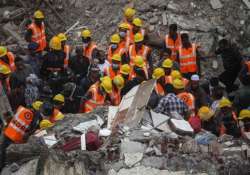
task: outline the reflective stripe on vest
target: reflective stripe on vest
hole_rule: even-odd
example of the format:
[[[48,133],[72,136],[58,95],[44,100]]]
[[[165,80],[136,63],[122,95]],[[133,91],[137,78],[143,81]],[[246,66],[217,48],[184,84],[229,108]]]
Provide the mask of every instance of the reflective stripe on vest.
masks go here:
[[[150,50],[150,48],[144,45],[142,47],[138,52],[136,52],[135,45],[131,45],[129,48],[130,64],[132,65],[134,64],[134,60],[137,55],[142,56],[144,60],[148,67],[148,64],[147,57]]]
[[[15,58],[12,52],[7,52],[7,55],[6,55],[8,59],[8,63],[4,62],[5,61],[0,60],[0,64],[3,65],[8,66],[10,68],[11,72],[15,71],[16,69],[15,62]]]
[[[185,49],[185,48],[180,47],[179,50],[180,69],[181,73],[187,73],[192,72],[192,73],[197,71],[196,53],[196,45],[194,44],[192,44],[192,48]]]
[[[119,54],[121,57],[126,51],[126,49],[120,44],[122,43],[120,43],[118,48],[117,48],[113,53],[111,48],[109,45],[108,52],[108,60],[111,65],[112,62],[112,56],[115,54]]]
[[[87,57],[89,60],[92,60],[92,54],[94,49],[98,47],[97,46],[95,43],[90,43],[90,45],[89,46],[85,48],[83,46],[83,56]]]
[[[45,26],[43,22],[40,29],[40,27],[38,27],[34,22],[30,25],[29,25],[28,29],[31,29],[32,31],[32,41],[37,43],[38,45],[39,43],[39,46],[37,50],[35,51],[43,51],[46,47],[47,42],[46,44]]]
[[[23,140],[23,136],[25,135],[26,131],[29,127],[33,119],[33,114],[30,110],[25,108],[21,106],[17,109],[17,111],[13,118],[6,129],[5,130],[5,135],[14,142],[17,143],[21,143]]]
[[[64,62],[64,68],[68,67],[70,52],[70,46],[69,45],[65,45],[64,48],[65,57]]]

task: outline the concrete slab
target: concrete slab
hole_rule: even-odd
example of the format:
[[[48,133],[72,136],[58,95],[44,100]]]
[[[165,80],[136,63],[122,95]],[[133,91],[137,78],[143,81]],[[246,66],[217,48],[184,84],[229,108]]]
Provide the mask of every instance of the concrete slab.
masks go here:
[[[250,9],[250,1],[248,0],[241,0],[244,2],[248,9]]]
[[[219,9],[223,7],[223,4],[219,1],[221,0],[210,0],[210,3],[213,9]]]
[[[125,153],[124,155],[125,159],[125,163],[128,167],[132,167],[133,166],[141,161],[143,157],[143,153]]]

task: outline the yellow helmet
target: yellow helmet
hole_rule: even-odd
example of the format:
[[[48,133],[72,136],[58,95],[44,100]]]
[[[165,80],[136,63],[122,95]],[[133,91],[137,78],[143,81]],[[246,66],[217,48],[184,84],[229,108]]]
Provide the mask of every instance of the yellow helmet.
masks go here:
[[[232,106],[232,104],[230,100],[224,97],[219,101],[219,108],[230,107]]]
[[[158,68],[154,69],[152,77],[154,79],[158,79],[162,77],[163,76],[165,76],[165,72],[163,68]]]
[[[7,55],[7,48],[3,46],[0,46],[0,57],[2,57],[6,55]]]
[[[63,95],[62,94],[58,94],[54,96],[53,101],[57,101],[63,103],[65,102],[65,99]]]
[[[118,75],[114,77],[113,82],[118,89],[122,89],[124,86],[124,82],[125,84],[124,79],[121,75]]]
[[[44,129],[54,126],[54,124],[48,120],[47,119],[43,119],[39,124],[40,128],[43,129]]]
[[[59,37],[61,41],[67,41],[67,36],[63,33],[59,33],[57,36]]]
[[[172,68],[173,64],[173,61],[170,59],[168,58],[164,60],[162,64],[162,67],[165,68]]]
[[[119,25],[120,30],[121,29],[125,29],[128,30],[129,28],[129,24],[124,22],[120,24]]]
[[[121,62],[121,58],[120,54],[115,54],[112,56],[112,60],[118,61]]]
[[[145,64],[144,60],[142,56],[137,55],[134,60],[134,61],[135,66],[142,68],[146,65]]]
[[[131,18],[135,15],[136,11],[135,9],[128,7],[130,8],[126,8],[124,12],[125,17],[130,18]]]
[[[104,88],[104,89],[109,95],[112,91],[112,81],[110,77],[106,76],[101,78],[101,82],[100,86]]]
[[[32,107],[37,111],[39,110],[43,103],[42,101],[36,101],[32,103]]]
[[[178,79],[174,79],[176,80],[173,80],[173,87],[176,89],[184,89],[185,87],[185,86],[182,80]]]
[[[202,121],[206,121],[210,119],[214,114],[214,111],[209,108],[210,107],[204,106],[200,108],[198,112],[198,115]]]
[[[239,118],[237,119],[241,120],[247,118],[249,118],[250,120],[250,110],[248,109],[244,109],[242,110],[241,110],[239,114]]]
[[[34,17],[36,19],[44,19],[44,15],[42,11],[41,10],[37,10],[36,12],[35,10]]]
[[[175,70],[173,70],[170,75],[171,75],[171,76],[173,80],[176,79],[181,79],[182,77],[181,73],[179,71]]]
[[[121,72],[120,70],[121,74],[128,75],[129,75],[131,71],[131,67],[127,64],[123,64],[121,67]]]
[[[88,29],[86,29],[82,31],[81,34],[82,37],[85,38],[91,37],[91,31]]]
[[[132,22],[135,26],[140,27],[142,27],[143,23],[142,25],[142,20],[140,18],[136,18],[132,20],[134,21]]]
[[[62,48],[61,41],[59,37],[55,36],[50,40],[49,47],[52,49],[57,50],[61,50]]]
[[[120,43],[120,36],[117,34],[113,34],[111,37],[110,42],[112,43],[116,43],[116,44]]]
[[[0,65],[0,73],[6,75],[10,74],[11,72],[10,68],[8,66],[4,65]]]
[[[134,41],[137,43],[138,42],[142,42],[144,40],[144,36],[140,33],[136,33],[134,37]]]

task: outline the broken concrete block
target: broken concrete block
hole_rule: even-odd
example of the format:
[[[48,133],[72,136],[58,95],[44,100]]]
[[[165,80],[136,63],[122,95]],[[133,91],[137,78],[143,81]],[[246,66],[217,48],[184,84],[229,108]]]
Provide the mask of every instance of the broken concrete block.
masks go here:
[[[172,130],[178,134],[183,135],[192,135],[194,131],[190,124],[188,124],[190,123],[184,120],[170,119],[169,122],[169,124]]]
[[[156,157],[152,156],[154,157],[148,157],[143,159],[142,164],[143,166],[148,167],[159,169],[162,169],[163,166],[164,168],[167,161],[165,158],[166,157]]]
[[[128,167],[132,167],[133,166],[142,160],[143,157],[143,153],[125,153],[124,155],[125,159],[125,163]]]
[[[198,145],[196,141],[193,139],[192,139],[188,141],[181,146],[181,148],[182,152],[187,153],[196,153],[200,151],[198,150],[200,150]]]
[[[121,154],[128,153],[143,153],[145,149],[145,145],[141,143],[132,141],[122,141],[121,146]]]
[[[162,15],[162,22],[164,23],[162,23],[165,27],[167,25],[168,21],[167,20],[167,16],[165,12],[163,12]]]
[[[166,132],[171,132],[170,128],[168,127],[167,122],[170,118],[169,116],[159,113],[157,113],[151,110],[152,111],[150,111],[153,123],[153,126],[156,127],[156,128]]]
[[[220,0],[210,0],[210,3],[213,9],[219,9],[223,7],[222,2],[221,4]]]
[[[222,152],[223,151],[222,155],[223,153],[223,156],[230,156],[237,155],[241,156],[242,154],[242,148],[240,147],[231,147],[227,148],[223,148]]]
[[[248,0],[241,0],[244,2],[248,9],[250,9],[250,1]]]

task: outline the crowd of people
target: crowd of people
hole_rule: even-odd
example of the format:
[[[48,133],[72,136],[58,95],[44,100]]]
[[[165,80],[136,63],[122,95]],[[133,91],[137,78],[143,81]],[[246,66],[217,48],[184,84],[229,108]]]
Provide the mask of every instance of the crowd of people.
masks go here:
[[[250,131],[250,61],[244,61],[237,47],[225,38],[219,41],[215,54],[221,54],[225,71],[218,77],[212,77],[207,84],[201,84],[200,69],[200,54],[198,44],[190,42],[188,32],[179,32],[176,24],[171,24],[162,44],[161,59],[157,60],[151,55],[153,47],[146,43],[147,33],[141,19],[136,16],[136,10],[132,8],[126,8],[124,12],[124,19],[118,24],[117,31],[111,36],[107,52],[100,50],[93,38],[94,33],[89,29],[84,29],[81,33],[82,46],[74,48],[68,44],[66,35],[62,33],[52,37],[48,43],[44,22],[45,16],[42,11],[38,10],[34,14],[33,20],[27,26],[25,39],[28,43],[28,56],[22,57],[3,46],[0,47],[0,79],[1,91],[6,94],[11,105],[13,112],[6,112],[2,118],[2,133],[4,137],[1,147],[1,168],[4,164],[6,147],[12,143],[23,143],[36,130],[51,127],[64,118],[64,113],[85,113],[93,111],[98,106],[110,105],[118,106],[123,96],[134,87],[150,79],[156,79],[155,89],[150,98],[149,107],[156,112],[168,115],[173,112],[177,112],[190,123],[196,133],[205,130],[209,131],[218,136],[228,134],[237,137],[244,137],[244,133]],[[234,84],[237,77],[242,82],[240,87]],[[222,87],[219,82],[224,83]],[[229,95],[234,91],[234,95]]]

